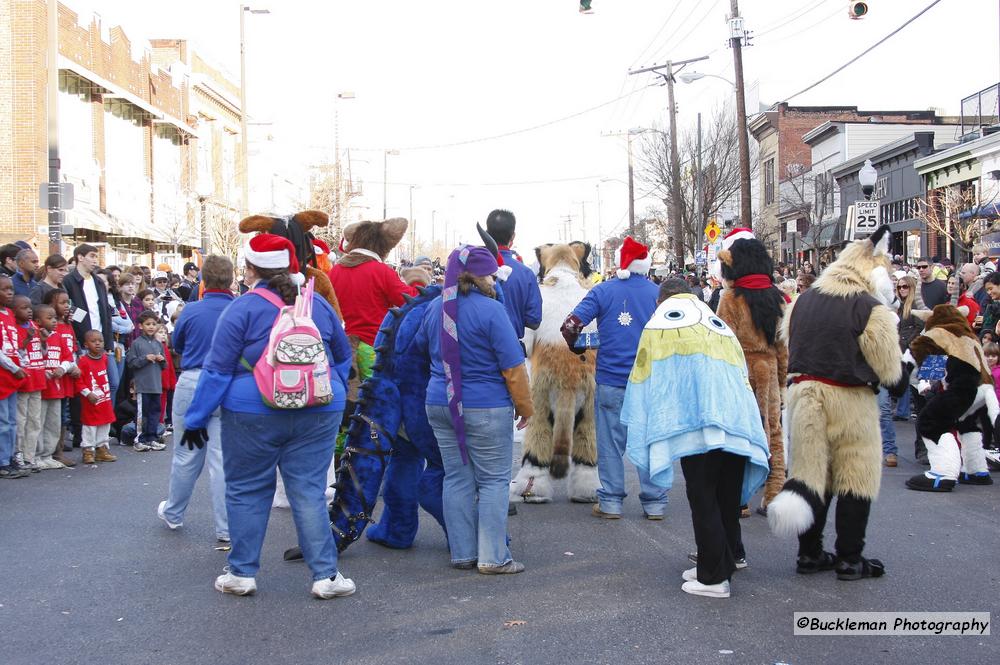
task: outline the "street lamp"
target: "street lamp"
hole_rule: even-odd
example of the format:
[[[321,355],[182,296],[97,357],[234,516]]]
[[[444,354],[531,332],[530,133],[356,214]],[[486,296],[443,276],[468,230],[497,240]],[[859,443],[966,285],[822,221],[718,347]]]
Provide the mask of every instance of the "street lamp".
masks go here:
[[[690,72],[679,74],[678,77],[683,83],[688,84],[706,77],[716,78],[726,82],[735,89],[735,83],[722,76],[692,71]]]
[[[270,14],[270,9],[254,9],[247,5],[241,5],[240,10],[240,107],[241,153],[243,177],[241,203],[241,218],[246,218],[248,214],[249,201],[248,146],[246,99],[245,25],[245,16],[247,12],[254,14]]]
[[[866,159],[864,164],[858,173],[858,177],[862,192],[866,200],[871,200],[874,191],[878,176],[877,170],[873,166],[870,159]]]
[[[383,220],[387,218],[387,157],[390,155],[397,156],[400,154],[398,150],[392,149],[390,150],[384,150],[384,156],[383,191]]]

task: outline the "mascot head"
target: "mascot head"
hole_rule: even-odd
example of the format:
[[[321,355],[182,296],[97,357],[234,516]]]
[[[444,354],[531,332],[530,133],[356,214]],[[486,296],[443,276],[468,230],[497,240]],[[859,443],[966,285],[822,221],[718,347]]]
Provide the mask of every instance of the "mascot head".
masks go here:
[[[968,307],[958,307],[948,303],[937,305],[931,313],[913,311],[920,318],[926,317],[925,328],[911,344],[910,349],[918,364],[922,364],[928,355],[945,355],[963,361],[979,371],[982,383],[992,383],[992,376],[977,336],[968,322]]]
[[[580,262],[579,269],[584,278],[588,278],[593,271],[590,265],[590,257],[592,250],[591,244],[581,241],[572,241],[569,244],[577,254]]]
[[[562,244],[548,243],[535,248],[536,261],[538,265],[537,276],[541,282],[550,270],[561,265],[570,270],[586,277],[592,272],[586,262],[590,252],[590,245],[577,241],[569,244]]]
[[[340,246],[341,251],[348,252],[355,250],[366,250],[375,254],[383,261],[387,258],[391,250],[399,244],[406,232],[408,225],[408,220],[401,218],[392,218],[381,222],[369,221],[355,222],[344,227],[342,240]]]
[[[312,228],[328,226],[329,218],[326,213],[316,210],[308,210],[281,217],[262,215],[252,215],[239,222],[239,231],[246,234],[257,233],[269,233],[288,239],[294,248],[297,261],[305,278],[315,278],[315,292],[326,299],[340,315],[339,305],[333,288],[326,273],[317,257],[316,248],[316,240],[311,232]]]
[[[888,225],[883,225],[877,231],[867,238],[853,241],[842,250],[836,261],[829,265],[817,279],[812,288],[831,296],[846,297],[868,292],[887,306],[892,306],[896,299],[889,274],[890,262],[888,254],[888,246],[891,235]]]
[[[745,300],[755,327],[762,332],[768,344],[774,344],[786,301],[784,295],[772,282],[773,262],[764,245],[747,229],[737,229],[726,237],[723,242],[723,247],[718,254],[720,272],[725,285]]]

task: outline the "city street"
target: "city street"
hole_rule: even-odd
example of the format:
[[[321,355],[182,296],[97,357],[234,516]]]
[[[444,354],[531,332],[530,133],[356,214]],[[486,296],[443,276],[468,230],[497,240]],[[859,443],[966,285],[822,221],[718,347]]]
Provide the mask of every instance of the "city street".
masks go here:
[[[886,578],[839,583],[831,573],[803,577],[794,573],[795,542],[774,539],[759,515],[742,521],[750,568],[735,575],[731,600],[687,596],[679,588],[694,543],[683,483],[673,488],[665,522],[645,522],[635,496],[627,499],[625,519],[609,522],[590,517],[590,507],[561,500],[549,505],[522,505],[510,522],[513,553],[528,566],[524,575],[491,577],[450,569],[443,533],[427,515],[413,551],[391,551],[362,540],[341,557],[341,570],[359,586],[353,597],[325,602],[310,598],[307,567],[282,561],[282,550],[296,543],[290,511],[274,510],[254,598],[223,596],[211,588],[226,559],[215,549],[205,478],[201,481],[181,530],[169,531],[154,512],[166,492],[170,455],[114,447],[120,461],[98,467],[44,472],[29,479],[0,483],[0,549],[9,565],[0,592],[2,664],[158,664],[398,663],[470,664],[477,663],[704,663],[759,664],[947,662],[986,663],[1000,660],[998,637],[793,637],[793,611],[993,611],[997,609],[1000,487],[960,487],[950,495],[916,493],[903,488],[904,479],[922,469],[912,461],[912,424],[899,423],[900,466],[884,470],[882,492],[869,524],[867,554],[887,563]],[[832,550],[832,524],[826,532]]]

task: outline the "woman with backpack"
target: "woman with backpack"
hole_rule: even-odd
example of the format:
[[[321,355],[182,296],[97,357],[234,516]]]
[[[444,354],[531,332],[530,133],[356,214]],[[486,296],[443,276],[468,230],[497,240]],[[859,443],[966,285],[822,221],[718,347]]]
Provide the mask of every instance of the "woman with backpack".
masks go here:
[[[337,570],[337,551],[330,527],[325,496],[328,469],[345,401],[347,375],[351,364],[351,351],[340,320],[324,298],[312,295],[291,313],[303,281],[293,246],[287,239],[267,233],[252,237],[246,251],[246,281],[253,287],[222,311],[192,401],[185,415],[185,432],[181,442],[191,448],[203,446],[208,436],[205,429],[213,412],[221,406],[222,445],[231,550],[226,571],[215,580],[216,591],[248,596],[256,591],[256,575],[276,483],[276,469],[279,465],[304,557],[313,575],[312,596],[325,599],[353,594],[356,585]],[[302,380],[302,386],[284,390],[290,373]],[[304,340],[316,342],[311,346],[295,346]],[[309,296],[313,289],[306,287],[302,295]],[[302,313],[311,305],[311,317]]]

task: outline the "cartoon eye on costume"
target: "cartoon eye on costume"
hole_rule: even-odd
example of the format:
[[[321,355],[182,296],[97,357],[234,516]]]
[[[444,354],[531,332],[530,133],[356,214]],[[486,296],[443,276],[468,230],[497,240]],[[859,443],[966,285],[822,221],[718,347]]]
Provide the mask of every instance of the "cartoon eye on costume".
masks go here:
[[[665,313],[665,317],[670,320],[680,320],[684,318],[684,313],[679,310],[672,310]]]
[[[734,334],[727,324],[716,316],[712,315],[707,318],[707,327],[714,332],[726,336],[734,337]]]
[[[675,297],[669,299],[662,304],[658,314],[649,323],[648,327],[659,329],[675,329],[684,328],[696,325],[702,320],[703,313],[692,299]]]

